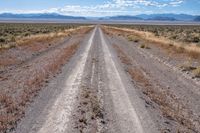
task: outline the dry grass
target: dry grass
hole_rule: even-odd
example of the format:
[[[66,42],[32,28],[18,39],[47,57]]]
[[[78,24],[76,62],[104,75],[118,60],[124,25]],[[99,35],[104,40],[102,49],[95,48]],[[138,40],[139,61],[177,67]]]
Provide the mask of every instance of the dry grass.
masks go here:
[[[0,71],[4,70],[9,67],[11,67],[15,65],[18,65],[16,66],[23,64],[28,60],[34,57],[42,54],[50,50],[59,46],[59,44],[63,43],[72,37],[64,37],[74,35],[79,38],[83,36],[87,33],[93,28],[88,26],[86,27],[82,27],[75,29],[70,30],[70,29],[65,31],[66,33],[63,32],[62,34],[59,33],[55,34],[53,33],[36,35],[27,37],[20,40],[18,40],[18,45],[16,48],[10,49],[9,48],[0,50]]]
[[[12,97],[5,93],[1,93],[0,96],[0,106],[1,110],[0,115],[0,132],[4,132],[5,131],[9,128],[12,129],[14,124],[16,124],[17,119],[18,121],[18,116],[21,115],[17,112],[19,112],[19,109],[16,103]]]
[[[193,43],[197,44],[200,43],[200,28],[197,24],[196,26],[194,25],[133,25],[125,25],[121,24],[123,25],[107,25],[110,26],[114,26],[120,28],[124,28],[133,29],[139,31],[146,31],[151,33],[157,37],[164,37],[168,39],[180,42],[187,43]]]
[[[140,41],[141,40],[137,37],[133,35],[130,35],[126,38],[130,41],[132,41],[136,43]]]
[[[49,33],[42,33],[34,35],[32,35],[21,37],[16,37],[12,42],[4,44],[0,44],[0,50],[3,50],[17,47],[17,46],[33,44],[34,41],[34,43],[38,42],[42,43],[51,42],[52,40],[59,39],[69,36],[73,35],[71,34],[77,34],[75,33],[80,32],[82,34],[87,32],[92,29],[93,26],[80,26],[75,28],[63,30],[61,31],[56,31],[58,32],[53,31]]]
[[[127,65],[131,65],[132,63],[130,58],[128,58],[126,54],[122,51],[120,47],[115,44],[113,44],[113,46],[116,50],[118,54],[118,57],[121,59],[122,63],[126,64]]]
[[[85,128],[88,131],[94,131],[94,133],[97,129],[96,128],[97,124],[105,124],[104,116],[103,111],[103,109],[101,105],[100,106],[101,100],[97,95],[98,91],[96,88],[91,88],[86,86],[82,86],[81,90],[78,97],[78,104],[75,110],[76,111],[74,115],[76,118],[75,127],[81,132],[86,132]],[[100,122],[102,123],[99,123]]]
[[[193,70],[193,75],[194,73],[195,77],[200,78],[200,67],[197,68]]]
[[[9,130],[13,129],[19,119],[24,115],[24,111],[27,104],[28,103],[37,95],[39,90],[41,89],[41,85],[46,82],[47,78],[51,76],[56,74],[58,72],[62,65],[66,63],[76,51],[79,45],[80,44],[74,44],[61,49],[55,53],[51,53],[54,54],[54,59],[51,58],[53,57],[45,58],[44,61],[48,62],[44,65],[43,66],[41,62],[34,62],[36,63],[29,68],[23,68],[24,73],[19,73],[18,76],[25,73],[27,75],[21,75],[21,77],[30,77],[23,80],[17,79],[19,83],[19,84],[23,84],[23,86],[22,90],[17,90],[21,92],[20,93],[14,97],[12,93],[10,95],[10,92],[2,93],[2,89],[0,95],[0,132],[5,132],[8,128]],[[40,68],[36,67],[40,64],[41,63],[41,64]]]
[[[122,62],[128,65],[127,70],[133,80],[139,87],[145,95],[146,95],[153,101],[157,104],[158,104],[160,109],[165,117],[169,119],[177,121],[181,126],[186,127],[190,130],[195,131],[199,130],[198,129],[199,121],[194,121],[192,117],[191,116],[190,112],[186,109],[184,107],[178,100],[174,94],[173,96],[167,88],[164,89],[159,87],[155,87],[148,78],[147,78],[145,73],[144,70],[131,65],[129,64],[132,64],[131,60],[123,51],[119,46],[115,45],[114,46],[114,47],[117,51],[119,57]],[[181,132],[185,132],[181,130],[180,130],[177,126],[177,131]]]
[[[186,61],[185,63],[179,66],[178,67],[183,71],[192,71],[196,69],[196,67],[193,67],[192,62],[190,61]]]
[[[77,38],[79,39],[86,33],[90,31],[94,27],[90,26],[84,26],[74,29],[72,29],[57,33],[40,34],[27,37],[20,39],[22,40],[17,40],[19,46],[16,46],[23,50],[19,53],[23,55],[24,49],[28,51],[37,55],[36,58],[30,60],[25,58],[24,62],[27,62],[14,69],[9,70],[7,74],[0,76],[0,82],[2,83],[2,87],[0,91],[0,132],[5,132],[14,128],[18,120],[20,120],[24,115],[25,108],[26,108],[28,103],[30,103],[40,90],[48,81],[52,77],[58,73],[63,65],[69,60],[79,47],[79,40],[75,40],[74,44],[68,45],[64,43],[58,43],[61,38],[75,34],[79,33]],[[9,57],[5,59],[12,59],[10,60],[0,60],[0,65],[5,66],[11,64],[16,64],[15,60]],[[3,51],[1,54],[9,52],[13,51],[6,51],[9,49],[0,49]],[[53,49],[49,49],[49,45],[54,45]],[[44,51],[42,55],[37,53],[43,51]],[[56,41],[56,44],[52,43]]]
[[[57,33],[64,32],[69,29],[73,29],[77,28],[81,26],[88,26],[84,24],[64,24],[46,23],[1,23],[0,26],[0,46],[4,47],[3,45],[7,45],[5,47],[8,47],[8,44],[13,43],[22,38],[25,38],[33,35],[46,34],[53,33]]]
[[[176,97],[177,96],[174,96],[166,89],[159,90],[158,88],[154,88],[154,87],[151,83],[148,78],[146,78],[142,71],[140,69],[134,68],[129,68],[128,71],[134,81],[135,82],[141,86],[140,89],[142,89],[143,93],[148,96],[151,100],[158,104],[160,109],[165,117],[171,120],[174,120],[178,122],[181,126],[186,127],[190,130],[195,131],[199,130],[198,129],[197,125],[199,125],[199,122],[193,120],[193,119],[191,116],[190,112],[187,111],[182,104],[179,103]],[[183,132],[185,131],[181,131],[179,132]]]
[[[8,49],[15,48],[17,46],[13,43],[9,43],[9,44],[0,45],[0,50],[4,49]]]
[[[82,33],[83,32],[87,32],[85,31],[90,30],[89,26],[87,29],[84,25],[84,28],[83,26],[75,29],[68,29],[61,32],[55,32],[57,33],[51,32],[53,33],[44,34],[32,35],[27,37],[21,38],[23,39],[16,40],[16,44],[17,46],[31,44],[34,42],[40,42],[42,43],[47,42],[51,42],[51,41],[56,39],[57,38],[63,38],[82,30]],[[86,30],[84,30],[82,29],[86,28]]]
[[[150,49],[150,47],[146,44],[144,43],[140,45],[140,48],[146,49]]]
[[[147,43],[158,44],[158,46],[160,46],[168,50],[169,52],[174,51],[174,53],[182,53],[186,54],[190,57],[195,59],[199,59],[200,57],[200,47],[192,43],[188,44],[184,44],[179,42],[173,41],[163,37],[158,37],[153,34],[153,33],[142,31],[137,31],[137,30],[121,28],[104,26],[104,31],[109,32],[111,33],[109,34],[118,34],[120,33],[125,36],[130,36],[128,35],[134,36],[143,40]]]

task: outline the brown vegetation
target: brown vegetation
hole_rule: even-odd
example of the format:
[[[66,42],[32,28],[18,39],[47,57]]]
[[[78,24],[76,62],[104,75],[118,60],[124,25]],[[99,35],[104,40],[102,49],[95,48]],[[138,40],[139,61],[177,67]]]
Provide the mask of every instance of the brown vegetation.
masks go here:
[[[153,34],[154,36],[159,37],[164,37],[168,39],[184,43],[191,43],[200,44],[200,26],[198,25],[110,25],[115,27],[124,28],[133,29],[139,31],[148,32]]]
[[[42,84],[46,82],[47,79],[58,72],[62,65],[66,63],[76,51],[79,45],[77,44],[79,43],[58,49],[55,49],[55,50],[51,52],[51,56],[47,55],[45,55],[36,60],[32,62],[34,64],[27,65],[22,67],[22,69],[20,68],[16,70],[13,70],[12,77],[7,78],[7,80],[3,81],[1,81],[2,85],[6,84],[6,82],[13,83],[8,85],[8,87],[13,89],[5,89],[1,88],[0,99],[0,132],[6,132],[7,129],[12,130],[16,124],[16,123],[24,114],[25,108],[26,106],[33,98],[41,88]]]
[[[173,52],[175,54],[185,54],[190,57],[195,59],[199,59],[200,57],[200,47],[197,45],[191,43],[187,44],[186,44],[179,42],[173,41],[164,37],[158,37],[156,36],[152,33],[145,31],[140,31],[132,29],[129,29],[106,26],[105,28],[104,26],[104,31],[108,34],[119,34],[119,33],[126,37],[128,36],[129,38],[129,40],[131,40],[130,37],[136,38],[140,38],[141,41],[142,39],[144,43],[159,44],[156,46],[158,46],[165,49],[166,50],[171,53]]]
[[[55,48],[59,47],[60,44],[65,42],[66,41],[72,37],[69,37],[73,34],[76,35],[78,31],[79,34],[78,35],[79,38],[85,34],[86,33],[90,31],[92,27],[86,26],[88,27],[80,27],[76,29],[66,30],[65,32],[61,33],[53,34],[55,33],[43,34],[30,36],[17,41],[19,43],[18,44],[15,48],[9,49],[1,49],[0,54],[0,71],[5,71],[4,67],[5,68],[7,68],[16,65],[20,65],[35,57],[48,51]]]
[[[131,65],[132,63],[130,58],[128,58],[126,54],[122,51],[120,47],[115,44],[113,46],[116,50],[118,54],[118,57],[121,59],[122,63],[123,63],[127,65]]]
[[[200,125],[200,121],[196,121],[192,116],[192,113],[184,107],[184,105],[178,100],[176,96],[171,93],[167,88],[163,88],[160,86],[153,84],[152,83],[146,75],[144,70],[135,66],[129,65],[132,64],[131,60],[123,51],[119,46],[115,45],[114,46],[114,47],[116,50],[120,59],[124,64],[128,65],[126,69],[127,69],[127,71],[130,75],[133,80],[134,83],[136,83],[143,93],[144,94],[146,95],[153,101],[157,104],[158,104],[160,109],[162,112],[163,116],[164,116],[168,119],[173,120],[179,123],[179,126],[183,126],[181,127],[176,127],[178,133],[179,132],[185,132],[185,129],[182,127],[186,127],[189,129],[187,130],[198,131],[198,125]]]
[[[132,35],[130,35],[126,38],[130,41],[132,41],[136,43],[140,41],[140,38],[137,37]]]
[[[200,78],[200,67],[199,67],[195,69],[194,68],[193,72],[195,76],[196,77]]]
[[[97,90],[94,88],[89,88],[85,86],[81,89],[78,99],[79,103],[77,107],[76,106],[76,111],[74,115],[74,117],[78,117],[76,118],[75,127],[76,127],[78,131],[82,132],[86,132],[85,129],[87,129],[87,132],[97,132],[98,129],[97,128],[98,121],[102,122],[99,124],[105,124],[104,118],[103,109],[100,104],[100,102],[97,95]]]
[[[140,48],[146,49],[150,49],[150,48],[146,43],[145,45],[144,43],[140,45]]]
[[[83,26],[83,24],[19,24],[15,23],[17,24],[0,24],[1,31],[0,32],[1,37],[0,40],[0,50],[4,49],[8,49],[13,48],[17,46],[30,44],[31,43],[36,41],[41,42],[45,42],[54,40],[56,38],[60,38],[68,36],[76,32],[73,32],[78,29],[78,30],[87,26]]]

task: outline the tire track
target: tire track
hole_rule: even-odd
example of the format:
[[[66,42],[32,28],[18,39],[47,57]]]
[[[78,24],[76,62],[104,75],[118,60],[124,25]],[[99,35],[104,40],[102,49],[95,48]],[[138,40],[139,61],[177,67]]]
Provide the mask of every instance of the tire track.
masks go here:
[[[143,133],[145,132],[142,126],[140,119],[137,114],[135,109],[132,104],[126,91],[126,88],[123,82],[122,81],[121,77],[115,63],[113,59],[113,55],[111,55],[111,53],[104,38],[102,31],[100,29],[100,34],[104,56],[106,67],[107,75],[109,80],[108,84],[109,82],[108,86],[111,92],[112,100],[114,105],[115,111],[118,117],[118,122],[121,127],[121,132],[125,133],[132,132],[139,133]]]
[[[73,109],[73,105],[75,102],[75,97],[77,96],[78,90],[80,86],[83,73],[86,63],[87,57],[88,59],[88,54],[92,44],[96,29],[95,28],[82,55],[82,57],[78,63],[75,67],[65,83],[65,88],[63,88],[63,91],[57,99],[53,106],[51,110],[49,110],[48,118],[42,127],[38,132],[39,133],[47,133],[51,132],[58,133],[56,132],[63,133],[64,133],[67,127],[69,120],[69,118]]]

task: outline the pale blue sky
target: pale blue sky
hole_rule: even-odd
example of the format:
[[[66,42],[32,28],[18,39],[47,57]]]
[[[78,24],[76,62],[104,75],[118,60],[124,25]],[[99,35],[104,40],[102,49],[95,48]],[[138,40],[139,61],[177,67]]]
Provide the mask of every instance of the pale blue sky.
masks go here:
[[[162,13],[175,13],[179,14],[182,13],[189,14],[200,15],[200,0],[95,0],[41,0],[0,0],[0,12],[25,13],[53,13],[53,12],[62,14],[66,15],[85,16],[100,16],[123,15],[133,15],[147,13],[145,14]]]

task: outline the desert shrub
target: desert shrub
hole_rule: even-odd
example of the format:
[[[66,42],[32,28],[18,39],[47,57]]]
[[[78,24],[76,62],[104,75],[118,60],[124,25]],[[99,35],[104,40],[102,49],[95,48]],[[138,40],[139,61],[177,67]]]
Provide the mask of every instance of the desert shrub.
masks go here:
[[[11,45],[6,45],[12,42],[15,42],[17,38],[21,38],[26,37],[32,35],[40,34],[44,34],[54,32],[54,33],[56,32],[63,31],[70,28],[75,28],[79,26],[81,26],[84,24],[49,24],[51,23],[46,24],[40,23],[41,24],[27,23],[26,24],[20,23],[1,23],[0,26],[0,40],[1,48],[6,48]],[[6,46],[3,46],[4,45]]]
[[[140,48],[145,49],[150,49],[150,48],[146,43],[145,45],[144,43],[140,45]]]
[[[193,75],[194,73],[195,77],[200,78],[200,67],[196,68],[194,71],[193,69]]]
[[[4,37],[3,39],[1,36],[0,41],[0,43],[4,43],[6,41]]]
[[[137,42],[139,42],[139,38],[135,36],[131,35],[130,36],[129,35],[127,39],[130,41]]]
[[[200,26],[190,25],[114,25],[115,27],[124,28],[128,28],[137,30],[141,31],[145,31],[153,33],[154,35],[158,37],[160,36],[165,37],[169,39],[175,40],[183,42],[194,43],[199,43],[200,41]]]
[[[15,42],[16,40],[14,36],[11,37],[11,42]]]
[[[186,62],[185,63],[180,65],[179,68],[183,70],[181,71],[192,71],[196,69],[197,68],[192,65],[192,61],[188,61]]]
[[[31,34],[27,32],[25,33],[24,34],[25,37],[30,35]]]
[[[192,42],[196,43],[200,42],[200,37],[193,37],[192,40]]]
[[[141,46],[140,44],[140,48],[145,48],[145,45],[143,43]]]

